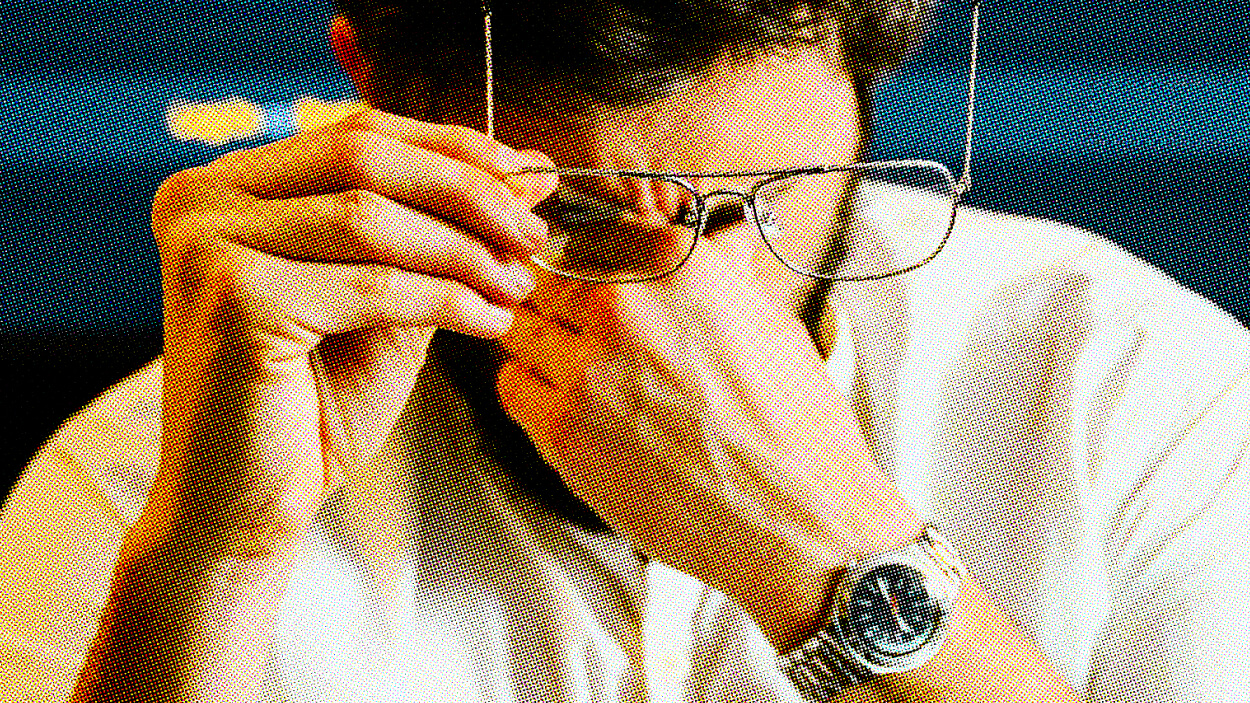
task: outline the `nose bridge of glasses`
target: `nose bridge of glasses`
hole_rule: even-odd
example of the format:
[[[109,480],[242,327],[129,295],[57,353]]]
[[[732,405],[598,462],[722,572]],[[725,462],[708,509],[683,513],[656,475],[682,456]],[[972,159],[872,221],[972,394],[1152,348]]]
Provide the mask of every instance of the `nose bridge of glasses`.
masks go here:
[[[750,220],[755,211],[755,206],[750,193],[734,190],[718,189],[701,196],[708,221],[729,218],[735,220]],[[740,210],[732,205],[736,202],[742,206]]]
[[[745,204],[749,204],[750,197],[749,193],[741,192],[733,190],[722,190],[712,191],[702,196],[705,204],[710,209],[722,199],[729,198],[740,200]]]

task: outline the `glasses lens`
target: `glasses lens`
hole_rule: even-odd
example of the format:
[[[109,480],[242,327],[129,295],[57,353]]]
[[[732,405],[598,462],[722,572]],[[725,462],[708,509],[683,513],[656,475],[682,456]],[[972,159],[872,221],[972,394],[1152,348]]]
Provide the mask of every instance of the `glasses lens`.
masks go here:
[[[948,171],[929,165],[867,165],[829,173],[797,175],[766,183],[757,191],[756,200],[762,231],[771,248],[789,267],[809,275],[840,280],[873,278],[897,273],[928,261],[942,247],[952,225],[955,207],[954,184]]]
[[[558,189],[533,210],[549,224],[548,245],[534,257],[545,267],[559,273],[600,282],[615,283],[648,280],[666,275],[677,269],[691,253],[695,244],[697,217],[694,193],[676,180],[610,175],[561,175]]]

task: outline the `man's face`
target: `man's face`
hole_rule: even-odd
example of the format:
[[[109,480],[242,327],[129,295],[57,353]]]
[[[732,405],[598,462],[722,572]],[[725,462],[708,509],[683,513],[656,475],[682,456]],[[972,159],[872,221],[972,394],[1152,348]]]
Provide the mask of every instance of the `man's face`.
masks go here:
[[[839,61],[813,49],[782,57],[764,57],[747,64],[720,63],[698,80],[659,102],[639,109],[578,114],[557,100],[539,102],[540,108],[512,106],[500,100],[495,109],[496,138],[514,148],[541,151],[562,167],[694,172],[765,171],[817,164],[843,164],[858,160],[861,135],[854,84]],[[768,249],[754,224],[744,222],[715,231],[695,246],[691,264],[712,251],[711,245],[734,241],[733,251],[746,252],[737,268],[794,308],[814,282],[785,268]],[[506,466],[526,487],[567,517],[583,514],[572,507],[581,502],[549,486],[561,480],[547,464],[512,445]],[[481,87],[450,92],[466,98],[463,103],[446,102],[447,91],[438,96],[415,95],[415,104],[427,106],[428,112],[410,117],[483,129],[485,113]],[[387,104],[385,89],[374,83],[348,23],[337,17],[331,36],[341,60],[364,97],[376,105]],[[539,285],[529,302],[550,317],[560,317],[562,294],[578,284],[533,268]],[[474,379],[478,367],[468,362],[457,376],[480,418],[501,419],[504,412],[495,393],[483,393]],[[695,182],[701,192],[750,189],[753,179],[733,183],[727,180]],[[493,377],[493,368],[479,369]],[[515,328],[508,338],[520,336]],[[476,356],[485,350],[474,346]]]
[[[696,80],[656,103],[633,109],[573,110],[555,100],[521,108],[497,101],[495,112],[495,138],[516,149],[542,151],[559,167],[672,172],[722,172],[767,171],[822,164],[846,164],[858,160],[861,134],[854,83],[841,65],[815,48],[778,55],[767,55],[746,63],[722,61]],[[752,278],[768,294],[793,311],[814,280],[787,269],[770,250],[752,221],[741,221],[708,233],[708,241],[698,241],[690,259],[697,260],[718,246],[743,255],[736,262],[732,274]],[[540,316],[558,321],[563,317],[562,308],[578,297],[569,295],[583,284],[534,268],[538,285],[528,302]],[[437,121],[453,122],[480,129],[484,120],[484,105],[475,99],[464,104],[439,106]],[[702,193],[718,190],[748,191],[759,178],[737,179],[691,179]],[[666,206],[645,194],[613,193],[613,199],[636,214]],[[803,231],[786,231],[782,236],[827,238],[828,228],[813,227]],[[826,193],[826,202],[814,204],[813,210],[826,215],[838,196]],[[513,337],[533,332],[516,327],[500,342],[508,349]],[[672,212],[655,213],[668,221]],[[592,311],[610,317],[612,310]]]
[[[605,110],[572,116],[557,104],[545,109],[509,109],[507,105],[496,105],[496,138],[516,148],[545,152],[559,167],[676,172],[766,171],[820,164],[842,164],[857,161],[860,131],[854,87],[849,75],[814,48],[787,55],[762,57],[746,64],[721,62],[700,79],[655,104],[628,110]],[[765,289],[791,307],[812,281],[785,268],[768,248],[752,222],[741,221],[707,234],[720,239],[737,251],[752,250],[750,261],[742,261],[742,275],[753,276]],[[531,299],[537,304],[559,299],[561,291],[574,283],[536,271],[539,285]],[[638,193],[614,193],[612,197],[635,213],[674,207]],[[738,179],[692,179],[702,193],[718,190],[748,191],[758,178]],[[797,237],[826,236],[824,229],[786,233]],[[696,245],[693,258],[705,253],[702,245]],[[674,212],[655,213],[669,221]]]
[[[820,53],[811,51],[783,57],[765,57],[750,63],[719,65],[702,79],[658,103],[629,111],[605,111],[578,119],[560,115],[559,111],[508,111],[506,105],[496,111],[497,138],[515,148],[542,151],[560,167],[672,172],[722,172],[767,171],[821,164],[846,164],[857,160],[860,134],[854,87],[848,76],[833,69]],[[792,272],[777,260],[752,221],[737,220],[695,244],[692,260],[711,254],[714,246],[735,253],[729,275],[755,279],[759,288],[791,311],[814,280]],[[619,310],[585,310],[612,298],[577,295],[584,284],[535,269],[538,286],[528,301],[536,315],[525,316],[527,320],[577,327],[566,320],[613,317]],[[626,188],[610,197],[647,221],[673,222],[676,208],[665,193]],[[813,217],[810,227],[788,231],[781,236],[822,239],[828,236],[828,216],[841,194],[826,192],[811,208],[825,218]],[[703,194],[716,190],[749,191],[758,178],[737,179],[690,179]],[[504,349],[513,352],[527,348],[534,336],[544,334],[519,323],[501,342]],[[686,272],[710,270],[688,262]],[[577,364],[572,353],[566,363]],[[814,241],[809,250],[821,248]]]

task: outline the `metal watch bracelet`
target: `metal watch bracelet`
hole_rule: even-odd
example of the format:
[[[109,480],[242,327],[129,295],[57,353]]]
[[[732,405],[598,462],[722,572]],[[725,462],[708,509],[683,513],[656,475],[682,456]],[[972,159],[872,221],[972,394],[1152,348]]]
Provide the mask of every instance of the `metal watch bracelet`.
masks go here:
[[[838,629],[839,609],[838,592],[856,564],[869,557],[865,556],[853,560],[836,574],[831,587],[821,629],[794,649],[777,658],[778,666],[805,699],[814,703],[823,703],[830,701],[845,689],[875,678],[881,674],[847,654]],[[880,553],[882,555],[922,553],[949,580],[956,598],[962,587],[965,575],[962,563],[934,525],[929,522],[918,537],[904,546]]]

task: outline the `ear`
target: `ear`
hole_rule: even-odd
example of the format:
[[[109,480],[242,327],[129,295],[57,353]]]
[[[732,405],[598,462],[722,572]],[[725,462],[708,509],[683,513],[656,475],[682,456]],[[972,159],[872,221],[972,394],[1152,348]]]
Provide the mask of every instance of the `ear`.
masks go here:
[[[376,108],[380,104],[378,100],[380,96],[379,87],[375,83],[375,73],[371,63],[362,50],[357,38],[356,30],[344,15],[336,14],[331,21],[329,32],[331,46],[337,59],[366,103]]]

